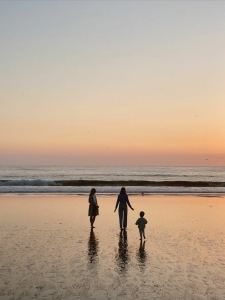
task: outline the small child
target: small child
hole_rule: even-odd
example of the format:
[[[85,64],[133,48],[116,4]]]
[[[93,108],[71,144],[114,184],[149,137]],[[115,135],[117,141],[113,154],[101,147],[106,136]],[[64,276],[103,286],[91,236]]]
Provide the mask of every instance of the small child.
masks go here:
[[[140,217],[136,222],[135,224],[138,225],[139,230],[140,234],[140,240],[142,240],[142,236],[143,236],[145,240],[145,234],[144,230],[145,228],[145,224],[147,224],[147,220],[144,217],[145,214],[142,210],[140,213]]]

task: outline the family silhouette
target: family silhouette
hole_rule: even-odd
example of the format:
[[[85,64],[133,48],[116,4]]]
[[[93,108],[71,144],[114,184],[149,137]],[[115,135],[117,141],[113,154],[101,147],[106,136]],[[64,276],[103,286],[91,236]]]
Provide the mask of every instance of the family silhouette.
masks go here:
[[[126,231],[127,227],[128,205],[131,210],[134,210],[130,203],[125,187],[122,187],[118,196],[114,211],[115,213],[118,207],[119,222],[119,226],[121,231]],[[99,215],[99,206],[97,200],[96,193],[96,189],[92,188],[90,192],[88,201],[89,203],[88,216],[90,217],[90,221],[91,229],[95,228],[94,225],[95,220],[97,215]],[[145,214],[142,210],[140,213],[140,217],[135,224],[139,226],[138,227],[140,235],[140,240],[142,240],[142,238],[146,239],[145,234],[145,225],[147,224],[147,220],[144,217]]]

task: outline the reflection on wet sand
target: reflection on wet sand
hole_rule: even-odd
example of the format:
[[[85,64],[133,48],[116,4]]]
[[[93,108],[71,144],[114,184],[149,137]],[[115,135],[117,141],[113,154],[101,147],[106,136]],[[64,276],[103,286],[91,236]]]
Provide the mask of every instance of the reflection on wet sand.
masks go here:
[[[144,244],[140,244],[139,235],[135,225],[137,214],[129,214],[129,231],[120,233],[118,226],[118,214],[112,214],[110,210],[115,204],[115,196],[102,197],[101,206],[101,216],[97,220],[98,228],[91,232],[87,216],[87,201],[86,196],[62,195],[24,195],[20,197],[13,195],[2,195],[0,199],[0,238],[2,242],[0,252],[0,300],[24,299],[69,300],[81,299],[104,300],[207,300],[214,299],[225,300],[225,268],[224,259],[225,237],[225,199],[216,198],[212,199],[194,196],[159,196],[153,195],[133,196],[132,202],[136,211],[140,211],[144,207],[151,221],[148,239]]]
[[[97,262],[98,260],[97,261],[99,247],[98,244],[98,239],[96,239],[95,232],[94,234],[93,227],[90,232],[90,234],[88,242],[88,257],[89,263],[91,263],[92,264]]]
[[[145,266],[146,264],[146,260],[147,256],[145,250],[145,240],[144,242],[140,241],[140,245],[138,250],[137,253],[137,259],[140,266]]]
[[[127,263],[128,263],[129,259],[128,247],[127,234],[126,230],[122,230],[124,231],[120,231],[119,235],[118,252],[116,256],[116,260],[120,271],[125,271]]]

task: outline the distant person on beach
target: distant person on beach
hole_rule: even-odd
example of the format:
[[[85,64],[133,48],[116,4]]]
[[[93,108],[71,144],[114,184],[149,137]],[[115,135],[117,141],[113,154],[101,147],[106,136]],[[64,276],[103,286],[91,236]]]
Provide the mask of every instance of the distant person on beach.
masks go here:
[[[123,230],[123,229],[126,230],[127,226],[127,205],[133,210],[134,210],[131,205],[128,198],[126,191],[127,190],[123,187],[122,187],[119,195],[118,196],[118,197],[114,212],[116,212],[116,210],[119,204],[119,211],[118,209],[119,215],[119,219],[120,229]]]
[[[145,234],[145,225],[147,224],[147,220],[144,217],[145,214],[142,210],[140,213],[140,217],[136,222],[135,224],[138,225],[140,236],[140,240],[142,240],[142,235],[144,238],[145,239],[146,239]]]
[[[92,188],[90,193],[89,196],[89,205],[88,216],[90,216],[90,220],[91,228],[95,228],[94,225],[95,219],[98,214],[99,216],[99,207],[97,201],[96,194],[95,196],[96,190],[95,188]]]

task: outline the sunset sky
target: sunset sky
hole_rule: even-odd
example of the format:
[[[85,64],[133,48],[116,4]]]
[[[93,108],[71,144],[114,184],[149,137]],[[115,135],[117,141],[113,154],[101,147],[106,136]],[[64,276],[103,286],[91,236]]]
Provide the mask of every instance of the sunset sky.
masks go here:
[[[183,166],[225,166],[225,1],[63,1],[0,1],[0,34],[1,44],[0,69],[0,165],[104,165]]]

